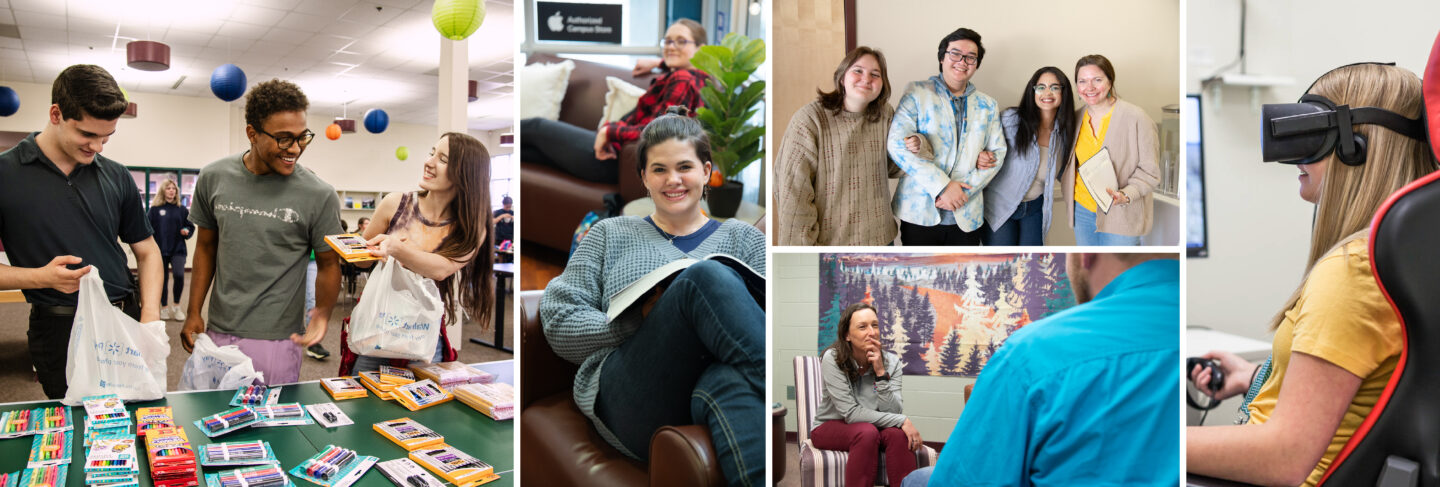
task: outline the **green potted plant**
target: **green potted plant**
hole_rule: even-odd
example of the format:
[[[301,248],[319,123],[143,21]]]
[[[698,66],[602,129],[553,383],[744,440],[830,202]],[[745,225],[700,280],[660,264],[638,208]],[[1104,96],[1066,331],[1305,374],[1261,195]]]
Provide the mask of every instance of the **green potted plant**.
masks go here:
[[[708,204],[713,216],[729,218],[734,216],[739,208],[743,186],[735,177],[752,163],[764,157],[762,142],[765,130],[763,124],[749,124],[759,111],[758,105],[764,98],[766,83],[762,80],[751,81],[753,74],[765,60],[765,41],[730,32],[719,45],[703,45],[692,58],[692,65],[710,75],[711,79],[700,92],[705,105],[697,110],[696,117],[704,126],[711,140],[713,166],[722,176],[713,179]]]

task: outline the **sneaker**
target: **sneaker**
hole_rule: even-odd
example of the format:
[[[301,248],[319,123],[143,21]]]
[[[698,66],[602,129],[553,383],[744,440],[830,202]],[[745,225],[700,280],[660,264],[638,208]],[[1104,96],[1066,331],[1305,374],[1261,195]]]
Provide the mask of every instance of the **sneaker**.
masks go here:
[[[172,313],[173,319],[180,321],[184,321],[186,319],[186,315],[184,311],[180,306],[176,305]]]
[[[162,307],[159,313],[159,318],[162,320],[171,320],[172,318],[171,307]]]
[[[306,355],[317,360],[323,360],[329,357],[332,354],[320,345],[320,344],[316,344],[312,345],[306,349]]]

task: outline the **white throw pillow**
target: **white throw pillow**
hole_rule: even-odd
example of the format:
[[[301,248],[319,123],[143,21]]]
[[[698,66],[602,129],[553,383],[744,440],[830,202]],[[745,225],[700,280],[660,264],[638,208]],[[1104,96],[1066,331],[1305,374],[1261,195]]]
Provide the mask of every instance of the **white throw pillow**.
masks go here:
[[[646,90],[613,76],[606,76],[608,90],[605,96],[605,107],[597,130],[609,122],[620,120],[626,115],[635,109],[641,96],[643,96]]]
[[[575,66],[573,61],[568,60],[558,63],[537,63],[524,66],[521,73],[521,119],[538,117],[557,121],[560,114],[561,104],[568,86],[570,75]]]

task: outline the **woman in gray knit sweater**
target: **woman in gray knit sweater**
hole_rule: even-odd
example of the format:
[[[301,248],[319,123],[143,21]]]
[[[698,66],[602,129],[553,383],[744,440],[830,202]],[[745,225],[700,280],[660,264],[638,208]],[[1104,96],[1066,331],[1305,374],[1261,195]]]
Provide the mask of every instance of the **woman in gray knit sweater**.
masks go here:
[[[604,438],[625,455],[648,461],[650,438],[663,425],[701,424],[709,427],[722,471],[730,485],[762,486],[765,469],[765,316],[762,289],[756,297],[736,270],[715,261],[702,259],[610,320],[606,316],[614,296],[650,272],[672,261],[727,253],[765,275],[765,238],[756,228],[736,220],[720,223],[703,215],[700,205],[711,170],[709,140],[697,121],[672,110],[671,114],[655,119],[642,133],[638,147],[638,173],[655,205],[655,212],[647,217],[617,217],[598,222],[581,241],[562,274],[549,283],[539,309],[546,339],[558,355],[581,366],[574,382],[574,400]]]

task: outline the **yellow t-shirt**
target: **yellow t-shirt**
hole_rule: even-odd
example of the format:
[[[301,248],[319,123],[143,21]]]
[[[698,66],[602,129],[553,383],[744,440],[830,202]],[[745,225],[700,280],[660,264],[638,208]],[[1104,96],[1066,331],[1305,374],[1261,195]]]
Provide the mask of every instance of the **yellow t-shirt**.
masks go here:
[[[1082,110],[1083,114],[1080,132],[1076,142],[1075,152],[1078,161],[1074,188],[1075,202],[1092,212],[1098,212],[1098,205],[1083,183],[1078,168],[1102,149],[1105,138],[1114,109],[1112,105],[1111,110],[1102,118],[1098,135],[1092,131],[1089,110]]]
[[[1314,266],[1295,306],[1287,311],[1275,335],[1272,348],[1272,373],[1249,406],[1252,423],[1263,424],[1274,412],[1292,352],[1302,352],[1339,366],[1363,379],[1323,457],[1308,477],[1305,485],[1316,485],[1339,452],[1373,408],[1394,371],[1403,343],[1403,332],[1399,320],[1375,282],[1366,248],[1368,238],[1359,238],[1326,255]]]

